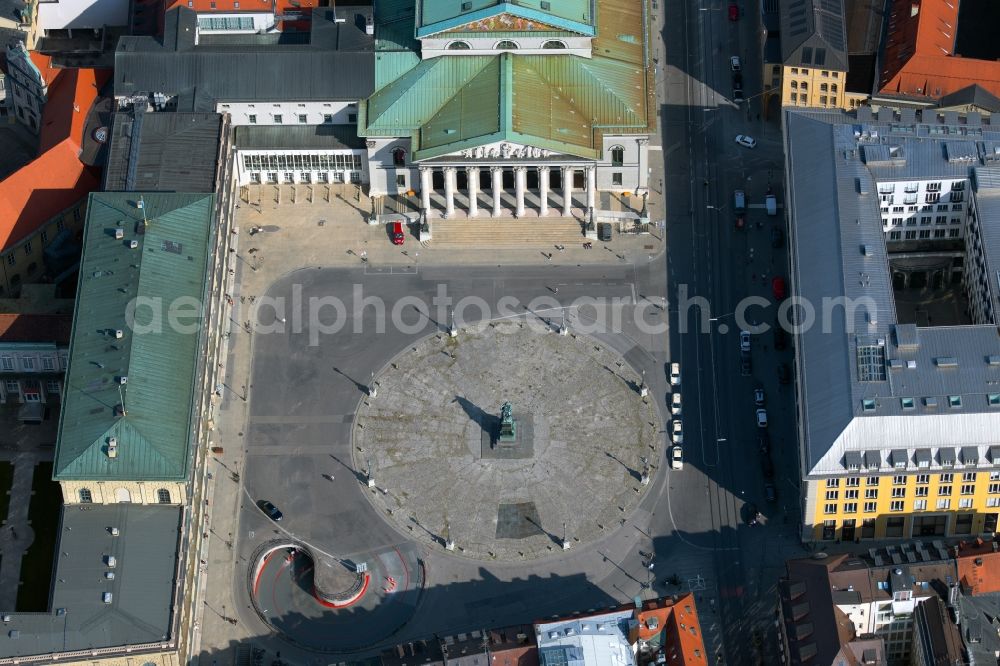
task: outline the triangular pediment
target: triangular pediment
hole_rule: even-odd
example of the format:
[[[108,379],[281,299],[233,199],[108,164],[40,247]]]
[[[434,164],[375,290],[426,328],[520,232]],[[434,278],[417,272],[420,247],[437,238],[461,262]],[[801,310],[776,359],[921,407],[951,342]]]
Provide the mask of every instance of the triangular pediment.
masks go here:
[[[484,162],[534,160],[553,158],[566,155],[547,149],[527,144],[508,141],[496,141],[473,147],[469,147],[442,155],[441,159],[451,159],[469,162],[484,161]]]
[[[447,30],[442,34],[455,33],[464,33],[523,32],[527,33],[536,32],[559,32],[565,29],[505,12],[497,15],[487,17]]]

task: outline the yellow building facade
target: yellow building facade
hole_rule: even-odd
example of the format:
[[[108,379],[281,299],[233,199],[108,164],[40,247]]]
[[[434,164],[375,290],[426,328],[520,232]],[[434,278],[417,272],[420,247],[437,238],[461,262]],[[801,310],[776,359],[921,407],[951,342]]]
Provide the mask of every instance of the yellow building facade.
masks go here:
[[[46,272],[43,258],[44,250],[62,230],[68,229],[76,239],[82,229],[86,213],[87,198],[84,197],[74,205],[41,225],[31,234],[18,242],[0,250],[0,297],[9,297],[18,295],[21,284],[36,282]]]
[[[805,522],[812,525],[812,537],[814,541],[965,536],[985,534],[992,535],[996,532],[1000,513],[1000,470],[956,469],[952,471],[906,472],[878,475],[851,475],[804,480],[806,516]]]
[[[833,69],[783,65],[780,85],[782,106],[814,107],[835,109],[840,108],[848,110],[855,108],[866,97],[862,95],[850,94],[846,91],[847,72]]]

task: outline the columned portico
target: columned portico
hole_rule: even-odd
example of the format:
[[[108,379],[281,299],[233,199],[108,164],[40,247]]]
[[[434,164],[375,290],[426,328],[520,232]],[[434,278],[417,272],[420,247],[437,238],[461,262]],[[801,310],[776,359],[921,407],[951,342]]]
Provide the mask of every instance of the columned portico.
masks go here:
[[[478,217],[478,198],[480,169],[477,167],[469,167],[467,170],[467,178],[469,197],[469,202],[468,217],[473,218]]]
[[[548,200],[550,181],[549,167],[544,166],[539,168],[540,207],[539,210],[539,216],[544,217],[548,215]]]
[[[588,212],[596,208],[596,168],[592,166],[588,166],[586,169],[587,195],[587,200]]]
[[[561,174],[563,189],[563,204],[562,217],[571,217],[572,182],[573,176],[573,169],[569,167],[562,167],[562,174]]]
[[[446,203],[445,218],[452,218],[454,214],[455,177],[456,171],[455,167],[444,167],[444,176]]]
[[[432,187],[432,173],[430,167],[420,166],[421,198],[421,206],[424,213],[429,213],[430,209],[430,198]]]
[[[491,167],[492,183],[493,204],[492,213],[493,218],[500,217],[501,213],[501,197],[503,189],[502,181],[503,175],[503,167],[495,166]]]
[[[524,203],[526,187],[526,175],[527,171],[526,167],[520,166],[514,167],[515,179],[515,194],[516,200],[515,217],[520,218],[524,217],[525,208]]]

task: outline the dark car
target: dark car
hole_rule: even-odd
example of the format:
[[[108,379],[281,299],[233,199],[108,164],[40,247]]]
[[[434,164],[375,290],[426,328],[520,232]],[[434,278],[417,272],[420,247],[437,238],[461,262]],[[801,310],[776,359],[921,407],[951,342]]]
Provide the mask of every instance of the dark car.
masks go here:
[[[600,241],[606,242],[611,240],[612,236],[612,231],[610,223],[598,223],[598,237]]]
[[[754,503],[748,502],[742,507],[743,519],[748,526],[754,526],[758,524],[760,516],[760,512]]]
[[[779,248],[783,247],[784,243],[784,235],[782,229],[776,226],[771,228],[771,244],[773,248]]]
[[[777,371],[779,383],[784,384],[790,384],[791,380],[791,372],[789,367],[787,363],[782,363],[778,366]]]
[[[774,466],[772,461],[769,455],[761,455],[761,467],[762,473],[764,477],[769,479],[774,477],[775,473]]]
[[[787,345],[787,335],[783,328],[779,325],[776,325],[773,330],[774,342],[774,348],[779,351],[785,349]]]
[[[775,484],[769,482],[765,484],[764,489],[765,498],[767,502],[775,502],[777,499],[777,492]]]
[[[742,73],[738,71],[735,71],[732,76],[733,87],[737,89],[742,89],[743,85],[743,80]]]
[[[784,278],[779,276],[772,277],[772,291],[776,301],[782,301],[786,296],[786,286]]]
[[[265,500],[260,500],[257,504],[260,509],[271,519],[275,521],[281,521],[283,517],[282,513],[272,502]]]
[[[770,439],[766,430],[756,438],[758,450],[761,455],[768,455],[770,451]]]
[[[730,21],[738,21],[740,16],[739,8],[736,3],[731,3],[728,7],[728,16]]]
[[[741,230],[745,228],[745,214],[738,213],[735,218],[735,227],[737,230]]]
[[[741,374],[744,376],[749,376],[752,372],[751,352],[745,350],[741,350],[740,355]]]

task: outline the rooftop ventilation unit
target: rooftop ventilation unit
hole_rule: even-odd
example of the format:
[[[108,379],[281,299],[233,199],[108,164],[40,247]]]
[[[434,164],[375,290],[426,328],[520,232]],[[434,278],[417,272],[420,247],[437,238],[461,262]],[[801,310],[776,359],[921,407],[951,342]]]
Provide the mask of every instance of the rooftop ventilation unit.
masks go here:
[[[1000,366],[1000,355],[991,355],[986,358],[988,365],[993,366]]]
[[[124,332],[122,329],[115,329],[114,332],[114,338],[119,339],[123,338]]]
[[[115,573],[112,571],[109,571],[105,572],[104,577],[108,580],[114,580],[115,578]]]
[[[124,386],[127,382],[128,377],[126,375],[122,375],[117,378],[119,384]]]
[[[366,34],[372,36],[370,35],[374,35],[374,20],[373,16],[368,15],[370,16],[366,16],[365,25]]]
[[[915,360],[907,360],[906,363],[906,367],[909,369],[914,369],[918,366],[917,365]]]
[[[120,227],[114,229],[114,235],[116,240],[120,240],[124,239],[124,229]]]
[[[117,439],[114,437],[110,437],[108,441],[107,454],[109,458],[113,459],[117,457]]]
[[[138,241],[134,240],[130,240],[128,245],[130,249],[137,249],[138,247]]]
[[[115,527],[111,527],[110,526],[109,531],[111,535],[116,537],[120,535],[120,531],[119,528]]]
[[[115,556],[111,555],[107,555],[105,558],[105,563],[108,568],[116,568],[116,560]]]
[[[958,367],[958,359],[955,357],[937,357],[935,360],[935,364],[940,368],[951,368]]]
[[[113,599],[113,596],[111,592],[104,592],[102,597],[103,601],[103,603],[107,604],[111,604]]]

